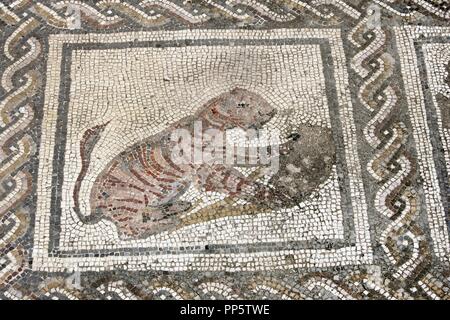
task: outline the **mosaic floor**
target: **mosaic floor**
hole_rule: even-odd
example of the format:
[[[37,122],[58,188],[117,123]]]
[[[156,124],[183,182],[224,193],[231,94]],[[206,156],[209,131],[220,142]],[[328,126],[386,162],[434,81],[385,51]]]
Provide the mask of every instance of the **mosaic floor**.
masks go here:
[[[0,3],[0,299],[450,299],[450,3],[446,0],[162,0],[44,1],[19,0]]]

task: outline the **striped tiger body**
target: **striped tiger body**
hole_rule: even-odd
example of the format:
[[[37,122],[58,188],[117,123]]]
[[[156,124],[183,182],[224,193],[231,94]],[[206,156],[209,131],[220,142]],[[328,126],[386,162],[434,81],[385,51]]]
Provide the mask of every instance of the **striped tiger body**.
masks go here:
[[[179,214],[191,208],[190,203],[178,199],[192,184],[201,190],[221,192],[229,196],[248,200],[253,198],[268,199],[271,191],[263,185],[249,180],[233,167],[222,164],[202,163],[175,163],[172,158],[176,142],[171,140],[171,133],[176,129],[182,129],[193,134],[195,121],[200,122],[203,132],[212,129],[223,131],[236,127],[246,129],[251,127],[259,128],[273,117],[276,111],[261,97],[244,89],[236,88],[210,101],[189,121],[181,121],[165,131],[157,141],[145,140],[123,152],[109,163],[96,180],[91,192],[91,213],[97,213],[113,221],[117,226],[120,233],[132,237],[141,237],[167,230],[177,225]],[[77,183],[80,184],[84,176],[80,174]]]

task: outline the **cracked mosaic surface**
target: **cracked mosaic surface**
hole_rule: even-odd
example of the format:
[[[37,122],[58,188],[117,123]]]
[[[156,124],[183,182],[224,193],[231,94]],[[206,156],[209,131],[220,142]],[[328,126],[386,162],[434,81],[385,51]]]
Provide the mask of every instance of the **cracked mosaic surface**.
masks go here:
[[[353,1],[263,0],[166,0],[40,1],[20,0],[0,2],[0,299],[448,299],[450,294],[450,225],[449,221],[450,181],[450,3],[445,0],[357,0]],[[211,137],[212,128],[226,137],[225,154],[235,144],[247,152],[264,144],[263,131],[269,134],[270,145],[280,148],[275,172],[258,162],[251,165],[196,162],[195,157],[182,164],[174,163],[172,133],[181,131]],[[240,129],[258,129],[258,139],[240,142]],[[195,156],[197,139],[188,144]],[[200,152],[207,147],[201,141]]]

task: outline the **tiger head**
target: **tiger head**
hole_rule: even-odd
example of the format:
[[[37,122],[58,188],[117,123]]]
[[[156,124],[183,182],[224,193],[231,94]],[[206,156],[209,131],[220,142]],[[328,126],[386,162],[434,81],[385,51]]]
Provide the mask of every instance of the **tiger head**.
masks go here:
[[[271,106],[260,96],[245,89],[236,88],[228,92],[224,93],[214,99],[207,104],[206,110],[204,110],[203,115],[209,122],[218,127],[226,129],[229,129],[237,127],[244,129],[252,128],[257,129],[261,128],[264,124],[271,120],[276,113],[276,109]]]

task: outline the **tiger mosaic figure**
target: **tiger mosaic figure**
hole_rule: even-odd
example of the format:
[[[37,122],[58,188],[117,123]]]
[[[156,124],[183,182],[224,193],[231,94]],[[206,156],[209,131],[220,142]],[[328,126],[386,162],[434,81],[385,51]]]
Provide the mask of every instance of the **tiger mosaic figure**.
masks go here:
[[[212,129],[223,131],[237,127],[243,129],[260,128],[274,116],[277,111],[260,96],[241,88],[236,88],[211,100],[192,117],[188,117],[176,123],[162,133],[158,138],[145,140],[127,149],[112,160],[96,179],[90,195],[91,213],[99,214],[113,221],[117,226],[120,233],[130,237],[141,237],[167,230],[176,225],[180,214],[191,208],[191,203],[180,200],[180,196],[192,185],[204,191],[214,191],[232,198],[271,203],[288,203],[288,199],[269,187],[255,181],[248,179],[231,165],[204,163],[199,164],[191,163],[182,164],[174,163],[172,156],[177,141],[172,141],[171,134],[176,129],[187,130],[192,133],[194,129],[194,122],[200,121],[203,132]],[[92,142],[96,130],[88,130],[81,145],[81,155],[87,156],[87,142]],[[78,192],[87,169],[85,166],[81,171],[75,187],[74,199],[78,206]]]

